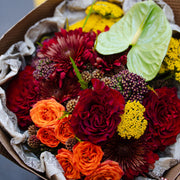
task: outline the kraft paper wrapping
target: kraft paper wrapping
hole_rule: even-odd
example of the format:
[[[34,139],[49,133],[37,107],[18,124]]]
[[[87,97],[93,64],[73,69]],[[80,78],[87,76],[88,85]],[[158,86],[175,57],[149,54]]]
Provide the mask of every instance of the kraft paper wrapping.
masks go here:
[[[84,9],[91,4],[93,0],[78,0],[78,4],[76,0],[72,0],[70,1],[64,1],[58,5],[56,9],[52,18],[46,18],[41,20],[34,25],[29,28],[25,35],[24,41],[20,41],[12,45],[8,51],[0,57],[0,85],[4,84],[4,83],[17,74],[19,70],[23,68],[26,64],[24,57],[26,55],[31,55],[35,50],[34,43],[42,34],[57,31],[60,27],[64,27],[66,17],[68,17],[70,24],[84,17]],[[55,158],[51,153],[47,152],[43,152],[41,155],[40,160],[31,154],[26,154],[21,143],[25,141],[28,136],[27,132],[22,134],[19,130],[17,124],[17,120],[15,115],[7,109],[5,104],[6,100],[5,94],[4,90],[0,86],[0,124],[3,128],[12,138],[10,142],[11,146],[7,143],[8,141],[4,135],[4,133],[0,130],[0,152],[5,156],[11,160],[15,160],[19,164],[26,169],[32,172],[31,168],[39,172],[38,174],[46,172],[47,179],[53,179],[62,180],[66,178],[63,175],[63,171],[61,167]],[[180,170],[180,165],[175,166],[180,160],[178,152],[180,147],[180,138],[178,135],[177,143],[168,149],[169,156],[164,159],[160,157],[160,160],[156,162],[154,170],[150,174],[154,178],[158,178],[162,176],[165,171],[172,167],[177,168],[172,172],[177,174],[171,179],[178,177]],[[168,19],[172,25],[172,29],[180,32],[179,26],[175,25],[174,16],[173,12],[169,6],[161,0],[155,0],[163,9]],[[178,8],[180,6],[180,2],[170,0],[172,1],[166,1],[173,8],[175,15],[175,19],[178,24],[180,19]],[[142,0],[125,0],[123,6],[125,12],[135,3]],[[137,180],[142,180],[148,179],[143,177],[138,177]],[[167,177],[171,177],[171,170],[167,175]],[[111,1],[122,2],[121,0],[109,0]],[[166,163],[166,166],[163,164]],[[8,148],[8,152],[6,151]]]

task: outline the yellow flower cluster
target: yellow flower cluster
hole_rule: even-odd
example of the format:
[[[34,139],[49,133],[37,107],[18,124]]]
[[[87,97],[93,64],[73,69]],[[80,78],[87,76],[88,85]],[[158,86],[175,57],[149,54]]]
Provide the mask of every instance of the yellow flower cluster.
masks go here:
[[[34,6],[36,7],[43,3],[44,2],[46,1],[44,0],[34,0]]]
[[[101,15],[105,17],[114,18],[118,18],[122,16],[124,14],[123,11],[118,5],[111,3],[103,1],[99,1],[95,3],[92,8],[92,13],[96,13]],[[91,6],[90,6],[86,9],[85,13],[86,11],[86,14],[88,14],[91,8]]]
[[[97,32],[97,30],[101,31],[102,33],[107,25],[109,28],[115,23],[121,19],[119,18],[123,15],[123,11],[119,6],[112,3],[101,1],[97,1],[93,6],[89,6],[86,10],[86,14],[89,14],[90,9],[92,9],[91,13],[88,19],[84,28],[83,29],[84,32],[88,32],[92,31]],[[73,30],[83,26],[85,22],[86,18],[86,16],[84,19],[77,22],[69,27],[69,30]]]
[[[175,79],[180,82],[180,40],[176,39],[172,37],[170,42],[169,47],[167,52],[166,57],[165,57],[160,70],[159,72],[160,74],[164,73],[168,71],[173,71],[175,74]]]
[[[117,129],[118,133],[122,138],[126,138],[128,139],[133,138],[138,139],[143,135],[148,123],[146,119],[144,117],[145,107],[138,101],[132,101],[134,102],[128,101],[125,106],[125,111],[123,115],[121,116],[121,120],[120,124],[119,124]]]
[[[88,32],[92,31],[97,32],[97,30],[102,31],[102,33],[107,25],[110,28],[113,24],[119,20],[119,18],[115,19],[112,18],[110,19],[105,18],[97,14],[91,14],[89,17],[87,22],[84,28],[83,29],[84,32]],[[83,27],[86,17],[83,20],[79,21],[74,24],[70,26],[69,25],[69,30],[73,30],[79,28],[79,27]]]

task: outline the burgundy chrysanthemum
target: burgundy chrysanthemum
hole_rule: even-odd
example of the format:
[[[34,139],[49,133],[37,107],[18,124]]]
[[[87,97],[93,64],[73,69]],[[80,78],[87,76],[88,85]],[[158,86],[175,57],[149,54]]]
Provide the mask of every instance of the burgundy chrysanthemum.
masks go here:
[[[120,123],[121,119],[120,115],[123,114],[124,110],[125,102],[124,97],[117,91],[110,88],[104,84],[104,83],[97,79],[92,79],[93,89],[89,89],[83,90],[80,94],[80,98],[73,112],[71,120],[71,125],[73,128],[74,132],[79,139],[89,141],[95,144],[99,143],[108,139],[112,137],[116,130],[118,124]]]
[[[112,55],[101,55],[97,53],[96,56],[96,61],[94,65],[95,67],[96,65],[96,68],[104,70],[105,72],[114,71],[114,69],[115,69],[121,66],[125,66],[127,62],[127,52],[123,52],[125,53],[121,53]]]
[[[172,88],[162,87],[164,88],[156,89],[156,93],[150,91],[145,98],[143,102],[144,107],[145,106],[146,110],[144,115],[145,117],[148,121],[148,126],[145,134],[148,141],[154,149],[155,150],[159,148],[160,150],[164,150],[166,146],[168,146],[175,143],[176,141],[176,137],[180,132],[180,101],[177,96],[177,92],[176,88]]]
[[[23,129],[27,129],[29,125],[33,124],[29,114],[29,111],[33,105],[34,104],[38,101],[40,97],[39,93],[39,89],[37,85],[37,82],[34,80],[33,75],[34,68],[33,68],[30,66],[26,66],[26,68],[17,75],[11,82],[8,87],[6,91],[7,101],[7,106],[11,111],[15,113],[18,119],[18,125]]]
[[[54,98],[58,101],[58,102],[63,103],[63,102],[73,98],[77,97],[81,89],[77,79],[75,76],[73,79],[69,78],[66,77],[63,81],[64,81],[61,88],[59,88],[58,76],[57,79],[55,78],[51,80],[47,81],[44,80],[38,81],[40,96],[41,99]]]
[[[56,67],[56,71],[60,73],[60,82],[59,86],[62,87],[62,80],[67,76],[72,77],[73,68],[69,57],[71,57],[75,62],[79,70],[83,70],[84,69],[86,64],[90,62],[91,64],[95,64],[94,52],[93,48],[96,37],[96,34],[92,32],[88,33],[82,32],[82,28],[79,28],[79,29],[67,31],[61,28],[61,32],[57,32],[53,38],[48,41],[43,42],[43,46],[36,55],[40,59],[44,58],[48,58],[52,60]]]
[[[154,152],[150,150],[150,148],[146,142],[146,141],[141,138],[137,140],[133,139],[128,140],[122,138],[116,134],[112,138],[105,142],[105,143],[102,147],[104,154],[103,160],[109,159],[118,162],[119,164],[122,168],[124,172],[124,176],[123,179],[127,180],[131,180],[135,177],[139,175],[145,175],[145,173],[149,172],[150,169],[153,169],[155,161],[159,158],[157,154],[153,153]]]

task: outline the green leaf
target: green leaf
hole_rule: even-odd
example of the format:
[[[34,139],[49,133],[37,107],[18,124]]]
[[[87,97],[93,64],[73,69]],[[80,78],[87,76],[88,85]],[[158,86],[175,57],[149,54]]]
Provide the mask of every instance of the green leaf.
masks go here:
[[[83,89],[87,89],[88,87],[88,83],[83,80],[81,75],[73,59],[70,57],[71,62],[75,72],[80,84],[81,84],[81,88]]]
[[[112,26],[108,32],[101,33],[98,37],[96,41],[96,50],[101,54],[107,55],[119,53],[125,51],[130,46],[132,46],[128,54],[127,59],[127,66],[130,72],[136,73],[146,79],[146,81],[152,80],[157,74],[160,68],[162,62],[166,54],[172,33],[170,25],[166,18],[164,13],[161,8],[152,1],[143,1],[145,2],[136,3],[128,12],[124,17]]]
[[[60,120],[64,118],[69,116],[69,112],[64,111],[62,116],[59,118],[57,119]]]

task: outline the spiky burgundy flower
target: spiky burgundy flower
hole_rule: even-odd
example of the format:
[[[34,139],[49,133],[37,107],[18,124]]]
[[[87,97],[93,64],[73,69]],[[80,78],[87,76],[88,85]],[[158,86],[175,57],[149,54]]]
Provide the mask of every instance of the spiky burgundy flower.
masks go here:
[[[63,102],[73,98],[75,98],[77,97],[79,92],[80,92],[80,84],[78,82],[77,78],[75,77],[71,79],[72,78],[65,78],[64,80],[61,88],[59,88],[59,79],[58,77],[51,80],[41,81],[37,82],[39,83],[39,91],[41,99],[55,98],[58,102],[63,103]]]
[[[73,72],[73,68],[70,59],[70,57],[74,60],[77,66],[80,71],[84,69],[86,64],[89,62],[93,65],[95,63],[94,54],[93,48],[96,37],[96,34],[92,32],[88,33],[82,32],[82,31],[81,27],[79,29],[67,31],[61,28],[61,32],[57,32],[53,38],[48,41],[43,42],[43,46],[42,47],[37,54],[37,57],[41,59],[44,58],[48,58],[52,60],[54,64],[55,62],[56,71],[60,73],[60,82],[59,86],[62,87],[62,81],[66,76],[70,77],[75,76],[72,72]]]
[[[124,179],[126,180],[130,180],[134,179],[134,177],[139,175],[143,175],[153,168],[153,165],[158,158],[159,158],[157,154],[154,154],[150,147],[146,143],[146,141],[141,138],[137,140],[133,139],[128,140],[122,138],[116,134],[112,138],[105,142],[102,146],[102,147],[104,154],[104,160],[109,159],[118,162],[119,164],[122,168],[124,172]]]
[[[95,64],[96,68],[101,69],[106,72],[111,71],[115,71],[113,70],[121,66],[125,66],[127,62],[127,55],[126,57],[127,52],[123,52],[125,53],[121,53],[110,55],[102,55],[97,53],[96,55],[96,57],[97,55]]]

